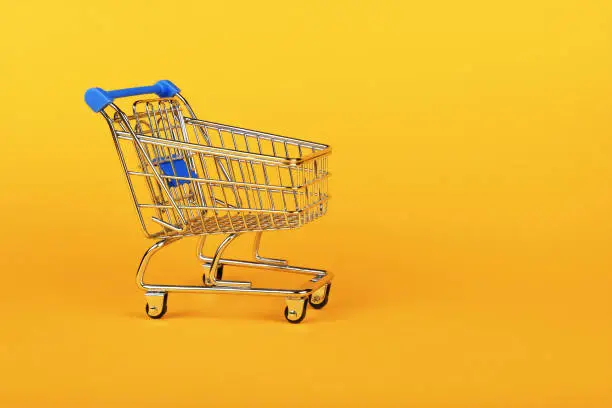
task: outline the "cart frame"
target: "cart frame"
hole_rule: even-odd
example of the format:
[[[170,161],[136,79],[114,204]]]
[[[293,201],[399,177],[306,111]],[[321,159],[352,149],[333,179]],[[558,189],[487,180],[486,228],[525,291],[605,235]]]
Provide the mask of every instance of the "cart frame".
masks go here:
[[[285,259],[267,258],[259,254],[263,231],[297,228],[325,214],[329,197],[327,193],[327,158],[331,152],[330,146],[197,119],[193,110],[178,88],[169,81],[160,81],[151,86],[107,91],[93,87],[85,93],[85,100],[92,110],[101,114],[109,125],[143,231],[147,237],[157,241],[145,253],[137,270],[136,283],[145,293],[147,315],[153,319],[161,318],[167,312],[168,292],[202,293],[224,293],[278,296],[286,299],[285,318],[291,323],[299,323],[304,319],[308,304],[319,310],[327,304],[333,275],[326,270],[290,265]],[[145,274],[152,257],[171,244],[189,236],[199,236],[197,255],[204,269],[202,286],[146,283]],[[300,287],[292,289],[253,287],[252,282],[222,279],[224,265],[308,275],[309,279]],[[252,257],[248,260],[224,258],[223,253],[231,243],[247,232],[255,232]],[[129,116],[113,102],[115,98],[156,93],[158,99],[135,101],[133,107],[134,114]],[[204,251],[207,235],[227,234],[210,257]],[[151,202],[145,203],[136,190],[134,178],[145,179]],[[126,142],[133,144],[140,168],[135,170],[122,146]],[[231,133],[234,146],[224,143],[222,131]],[[220,143],[214,143],[209,133],[210,128],[217,131]],[[277,182],[269,180],[270,170],[278,170]],[[235,135],[244,136],[244,147],[238,147]],[[272,154],[262,151],[262,143],[271,144]],[[196,133],[196,144],[187,130],[190,124]],[[250,148],[248,137],[257,141],[258,149]],[[290,148],[300,152],[298,157],[290,157]],[[289,175],[290,183],[283,183],[283,174]],[[146,210],[154,211],[156,215],[147,218]],[[289,203],[287,197],[295,199],[295,204]],[[214,168],[218,171],[213,175],[208,168]],[[151,221],[156,227],[156,231],[151,231]],[[190,116],[182,114],[183,107]],[[158,110],[150,110],[154,103]],[[138,111],[143,105],[147,111]]]

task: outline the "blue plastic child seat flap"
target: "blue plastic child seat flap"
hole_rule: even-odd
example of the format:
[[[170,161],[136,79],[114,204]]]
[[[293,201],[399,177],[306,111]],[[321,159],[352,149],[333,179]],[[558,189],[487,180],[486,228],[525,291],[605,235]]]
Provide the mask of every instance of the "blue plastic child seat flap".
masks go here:
[[[190,169],[184,159],[178,159],[170,158],[166,160],[162,159],[155,160],[159,165],[161,172],[166,176],[176,177],[195,178],[198,176],[194,169]],[[176,187],[180,185],[185,184],[191,183],[191,180],[173,179],[167,179],[165,180],[169,187]]]

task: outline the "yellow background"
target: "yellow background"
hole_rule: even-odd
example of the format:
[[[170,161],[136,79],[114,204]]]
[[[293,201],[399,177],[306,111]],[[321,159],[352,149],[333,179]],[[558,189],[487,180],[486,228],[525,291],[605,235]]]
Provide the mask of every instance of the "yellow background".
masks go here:
[[[611,256],[612,230],[612,4],[604,0],[357,2],[166,2],[148,1],[3,2],[0,7],[1,139],[1,239],[0,406],[251,406],[580,407],[609,407],[612,402]],[[159,322],[145,318],[143,297],[133,282],[138,260],[149,244],[142,236],[106,124],[84,104],[83,92],[94,85],[107,89],[150,84],[164,77],[176,82],[201,118],[332,144],[329,215],[301,230],[264,234],[264,254],[287,257],[295,263],[330,268],[337,276],[327,309],[310,311],[302,325],[285,323],[281,299],[257,297],[170,295],[167,316]],[[151,278],[196,284],[202,272],[195,259],[193,238],[155,259]],[[242,254],[249,249],[249,239],[243,238],[230,253]],[[275,277],[265,273],[263,283],[272,283]]]

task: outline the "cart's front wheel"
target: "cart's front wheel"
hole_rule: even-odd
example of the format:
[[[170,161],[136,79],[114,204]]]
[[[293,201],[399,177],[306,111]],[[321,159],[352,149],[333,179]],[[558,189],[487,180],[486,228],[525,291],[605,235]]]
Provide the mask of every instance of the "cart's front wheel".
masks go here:
[[[309,302],[312,307],[316,309],[321,309],[326,306],[328,302],[330,289],[331,289],[331,283],[328,283],[320,288],[314,292],[312,294],[309,298]]]
[[[145,296],[146,300],[146,305],[145,309],[146,313],[150,318],[154,319],[158,319],[162,318],[165,314],[167,310],[167,299],[168,295],[167,292],[147,292]]]
[[[293,324],[297,324],[301,322],[305,317],[308,303],[306,298],[301,299],[287,299],[286,301],[287,305],[284,312],[285,317],[288,322]]]
[[[223,269],[224,265],[219,265],[217,268],[216,280],[222,280],[223,278]],[[204,273],[202,277],[202,282],[203,280],[204,285],[207,285],[206,278],[206,273]]]

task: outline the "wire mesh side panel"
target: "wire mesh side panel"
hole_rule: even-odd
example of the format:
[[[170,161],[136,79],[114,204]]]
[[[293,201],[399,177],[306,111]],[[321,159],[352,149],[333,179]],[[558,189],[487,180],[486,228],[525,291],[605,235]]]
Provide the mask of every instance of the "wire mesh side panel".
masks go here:
[[[130,183],[136,187],[136,205],[143,220],[156,220],[158,232],[151,234],[143,224],[146,232],[154,236],[192,235],[295,228],[324,214],[327,207],[327,155],[314,157],[298,165],[288,165],[284,159],[304,157],[327,147],[326,146],[184,117],[180,101],[173,99],[157,99],[136,102],[128,119],[142,150],[134,142],[120,117],[115,117],[114,130],[121,145],[119,150],[126,167]],[[183,225],[182,219],[186,221],[186,231],[178,232]]]
[[[302,224],[310,222],[322,216],[327,212],[329,196],[328,193],[328,154],[305,162],[302,169],[303,175],[303,187],[300,189],[301,207],[300,215]]]
[[[190,118],[186,118],[187,127],[195,138],[199,137],[211,146],[249,154],[251,158],[244,159],[212,155],[205,157],[214,163],[218,163],[216,173],[205,175],[206,181],[199,181],[205,188],[217,193],[211,201],[227,213],[222,213],[215,210],[217,221],[222,223],[220,232],[236,232],[252,230],[283,229],[298,227],[323,215],[327,209],[327,169],[328,155],[323,155],[294,166],[270,162],[268,158],[291,159],[304,158],[326,148],[325,145]],[[231,201],[235,196],[238,201]],[[224,202],[230,206],[223,206]],[[220,192],[222,197],[218,199]]]

